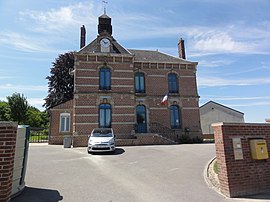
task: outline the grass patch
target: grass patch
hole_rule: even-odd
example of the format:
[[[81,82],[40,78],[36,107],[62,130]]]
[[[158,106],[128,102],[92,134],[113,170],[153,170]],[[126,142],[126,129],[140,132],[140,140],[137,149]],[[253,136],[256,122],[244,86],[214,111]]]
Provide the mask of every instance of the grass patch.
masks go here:
[[[214,163],[214,164],[213,168],[215,173],[218,174],[218,165],[216,160]]]
[[[46,135],[31,135],[29,139],[30,142],[43,142],[48,140],[48,136]]]

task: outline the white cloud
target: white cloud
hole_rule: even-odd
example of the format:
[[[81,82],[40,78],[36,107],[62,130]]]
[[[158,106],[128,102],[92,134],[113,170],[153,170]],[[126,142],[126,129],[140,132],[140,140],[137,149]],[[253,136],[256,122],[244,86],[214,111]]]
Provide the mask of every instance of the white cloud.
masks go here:
[[[27,100],[30,105],[35,107],[42,111],[44,110],[44,107],[41,106],[44,104],[44,98],[27,98]]]
[[[229,65],[233,63],[234,62],[233,60],[217,59],[212,59],[210,60],[199,60],[198,63],[199,61],[199,66],[208,67],[216,67],[220,66]]]
[[[245,107],[260,106],[270,106],[270,101],[263,101],[262,102],[258,102],[246,103],[234,104],[230,104],[227,106],[232,107]]]
[[[169,38],[182,36],[188,43],[189,57],[196,56],[201,56],[213,54],[232,53],[251,54],[255,53],[264,54],[269,54],[270,50],[268,44],[270,44],[270,30],[268,27],[269,22],[265,21],[255,26],[251,26],[242,22],[236,22],[233,24],[225,24],[218,26],[198,26],[194,25],[190,26],[186,25],[174,26],[163,17],[151,15],[140,12],[128,12],[119,5],[112,5],[110,8],[110,14],[112,18],[114,34],[118,40],[128,40],[139,39],[143,40],[151,38]],[[36,36],[24,37],[22,35],[15,37],[18,41],[13,43],[15,47],[32,51],[46,49],[53,44],[63,42],[70,43],[74,40],[78,40],[79,27],[84,23],[88,31],[87,35],[93,39],[96,35],[97,17],[102,13],[102,7],[100,3],[92,1],[82,2],[44,11],[36,10],[24,10],[19,13],[21,21],[25,25],[25,29],[33,32],[44,34],[45,41]],[[4,37],[5,42],[11,43],[8,37]],[[48,44],[43,48],[39,42]]]
[[[5,90],[22,91],[43,91],[47,92],[48,88],[47,86],[35,85],[22,85],[6,84],[2,84],[4,85],[0,85],[0,90]]]
[[[212,87],[231,86],[240,86],[257,85],[270,84],[270,82],[269,78],[264,78],[248,79],[225,79],[217,77],[199,77],[198,80],[198,86],[201,87]]]
[[[258,100],[270,100],[270,96],[261,96],[247,97],[243,97],[227,96],[222,96],[206,95],[201,95],[201,99],[199,100],[205,100],[222,101],[248,101],[253,100],[251,101]]]
[[[249,50],[248,46],[245,43],[237,42],[227,33],[219,31],[217,32],[213,31],[215,32],[211,32],[203,33],[203,34],[199,36],[195,36],[195,39],[193,44],[193,48],[197,51],[211,53],[216,53],[241,52],[245,52]]]
[[[0,34],[0,44],[3,44],[10,47],[10,46],[16,49],[17,50],[25,51],[26,52],[45,51],[51,51],[51,47],[50,49],[46,44],[46,41],[42,40],[39,38],[22,35],[22,34],[14,32],[3,32],[1,33]]]
[[[21,21],[31,21],[36,26],[31,26],[31,28],[38,32],[47,33],[55,33],[59,32],[68,33],[72,32],[74,29],[79,29],[80,26],[86,22],[92,24],[96,24],[96,17],[93,13],[95,9],[93,3],[89,2],[87,3],[79,3],[54,9],[47,11],[28,10],[19,12]]]
[[[7,76],[0,76],[0,80],[9,79],[11,79],[15,77]]]

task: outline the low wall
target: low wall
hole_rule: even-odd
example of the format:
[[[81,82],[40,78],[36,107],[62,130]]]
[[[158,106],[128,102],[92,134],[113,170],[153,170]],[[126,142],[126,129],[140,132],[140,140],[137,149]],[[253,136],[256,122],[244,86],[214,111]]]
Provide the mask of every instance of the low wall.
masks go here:
[[[154,134],[152,135],[146,134],[148,135],[140,135],[135,138],[131,139],[117,139],[116,137],[116,146],[129,146],[148,145],[167,145],[172,144],[174,143],[170,141],[163,138],[159,136]],[[86,147],[88,142],[88,136],[86,135],[79,135],[75,136],[74,134],[73,139],[73,147]]]
[[[0,122],[0,201],[10,201],[12,189],[12,183],[13,173],[14,161],[15,151],[16,141],[17,127],[17,123],[11,122]]]
[[[214,134],[216,150],[216,154],[219,172],[218,174],[221,192],[228,197],[237,197],[270,191],[270,158],[262,160],[255,160],[251,158],[250,140],[255,139],[262,139],[266,141],[268,152],[270,152],[270,124],[259,124],[237,123],[217,123],[212,125],[214,130]],[[262,149],[261,152],[265,152]]]

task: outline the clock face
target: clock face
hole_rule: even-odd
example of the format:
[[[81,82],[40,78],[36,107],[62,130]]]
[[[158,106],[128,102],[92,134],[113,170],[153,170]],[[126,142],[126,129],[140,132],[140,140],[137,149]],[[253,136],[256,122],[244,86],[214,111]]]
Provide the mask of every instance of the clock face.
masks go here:
[[[101,47],[108,48],[110,45],[110,40],[106,38],[104,38],[100,41]]]

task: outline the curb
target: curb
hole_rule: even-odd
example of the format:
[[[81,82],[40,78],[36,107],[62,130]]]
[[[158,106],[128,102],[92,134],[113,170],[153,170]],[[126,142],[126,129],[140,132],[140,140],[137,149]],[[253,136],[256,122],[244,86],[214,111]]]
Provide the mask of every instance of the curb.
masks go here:
[[[231,199],[229,198],[222,193],[220,191],[219,187],[215,186],[212,182],[209,177],[209,172],[212,172],[210,173],[214,172],[214,171],[210,169],[211,164],[216,160],[216,157],[214,157],[214,158],[210,160],[207,164],[204,169],[204,179],[209,188],[210,188],[222,196],[227,199]]]

